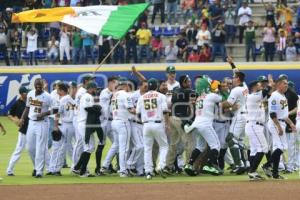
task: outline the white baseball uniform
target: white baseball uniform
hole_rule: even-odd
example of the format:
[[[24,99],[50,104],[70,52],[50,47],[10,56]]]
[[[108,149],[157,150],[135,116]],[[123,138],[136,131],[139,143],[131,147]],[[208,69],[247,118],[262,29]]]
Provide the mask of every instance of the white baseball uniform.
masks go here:
[[[94,98],[92,95],[86,92],[87,93],[83,94],[81,98],[80,97],[79,109],[77,117],[78,125],[78,131],[83,143],[83,151],[86,152],[91,153],[95,151],[95,139],[93,134],[91,135],[88,143],[85,142],[86,130],[87,125],[86,122],[88,114],[88,113],[86,110],[86,108],[92,107],[95,105]]]
[[[111,105],[111,101],[113,94],[107,87],[106,89],[102,90],[99,98],[100,102],[99,103],[102,109],[101,112],[102,112],[100,118],[101,124],[103,131],[104,135],[104,139],[103,141],[105,145],[106,141],[106,137],[108,137],[109,138],[111,142],[111,146],[102,165],[103,167],[108,168],[113,158],[118,152],[118,146],[117,141],[114,140],[114,135],[113,133],[111,124],[112,120]]]
[[[44,112],[47,112],[50,108],[52,104],[51,96],[46,92],[42,92],[42,94],[38,95],[35,94],[35,90],[33,90],[28,93],[27,98],[26,106],[29,107],[29,113],[28,115],[29,119],[29,123],[27,133],[27,139],[26,137],[28,150],[36,172],[36,175],[42,175],[44,166],[45,166],[46,152],[48,148],[47,145],[49,127],[49,123],[47,115],[43,120],[37,121],[37,115]]]
[[[226,142],[226,138],[229,132],[231,117],[225,113],[222,112],[222,108],[217,104],[215,104],[215,114],[216,112],[215,119],[213,125],[213,127],[218,136],[221,147],[221,149],[227,149],[228,146]]]
[[[265,98],[263,95],[263,91],[259,91],[251,94],[247,96],[246,105],[246,116],[247,122],[245,127],[245,131],[248,137],[249,137],[250,149],[250,154],[251,156],[255,156],[256,154],[261,152],[266,153],[268,152],[268,144],[264,133],[265,115],[265,109],[263,105],[263,100],[264,102]]]
[[[129,169],[137,169],[139,174],[143,174],[143,139],[143,132],[142,134],[143,127],[142,122],[138,119],[136,115],[132,115],[130,118],[131,131],[131,135],[130,146],[131,146],[130,150],[131,152],[129,158],[127,162]],[[141,95],[140,90],[137,90],[130,94],[132,100],[133,106],[136,108],[138,100]],[[138,163],[139,161],[139,165],[137,165]]]
[[[60,119],[61,124],[59,128],[62,133],[62,136],[60,141],[53,141],[52,151],[51,155],[49,171],[52,172],[59,172],[62,168],[64,164],[64,159],[67,152],[72,159],[73,151],[73,146],[72,142],[75,137],[75,130],[73,124],[74,111],[76,106],[75,101],[70,95],[66,95],[60,99],[59,105],[59,109]]]
[[[248,94],[248,89],[246,85],[241,85],[243,86],[238,86],[232,89],[229,96],[227,100],[231,105],[236,104],[238,104],[239,108],[238,110],[234,111],[234,116],[232,119],[231,125],[229,131],[229,132],[233,134],[234,137],[238,140],[242,139],[244,137],[246,120],[245,115],[245,108],[246,98]]]
[[[219,95],[215,93],[208,93],[210,94],[205,94],[198,97],[197,96],[196,103],[195,113],[196,115],[195,120],[191,126],[196,128],[194,130],[197,134],[196,148],[202,152],[205,150],[206,144],[207,143],[210,148],[211,149],[215,149],[219,151],[220,149],[220,144],[219,139],[213,127],[213,123],[215,116],[215,104],[219,103],[222,101],[222,97]]]
[[[178,81],[176,81],[172,84],[170,84],[167,80],[167,83],[168,91],[172,91],[175,89],[173,88],[180,87],[180,85]]]
[[[277,117],[278,120],[283,131],[283,135],[279,136],[279,133],[276,126],[271,118],[269,118],[268,125],[269,130],[272,135],[273,149],[273,151],[277,149],[279,149],[283,151],[287,149],[287,143],[285,130],[286,126],[285,119],[288,118],[289,113],[287,100],[284,94],[282,94],[277,91],[274,91],[269,99],[268,105],[269,115],[271,114],[269,113],[276,113]]]
[[[79,109],[80,104],[80,100],[82,96],[86,93],[86,89],[84,87],[80,87],[77,91],[75,98],[76,108],[74,113],[73,124],[73,125],[75,129],[75,135],[76,141],[74,146],[72,159],[73,163],[72,164],[72,169],[76,165],[79,160],[80,157],[83,151],[83,139],[80,134],[78,130],[78,119],[77,121]]]
[[[131,133],[131,129],[129,121],[130,112],[127,110],[134,107],[133,106],[132,100],[127,92],[123,90],[119,90],[114,94],[113,95],[111,104],[113,117],[112,126],[112,127],[114,134],[114,139],[119,149],[119,155],[120,173],[126,174],[128,169],[127,164],[127,160],[129,152],[130,141]]]
[[[149,91],[140,97],[137,104],[136,113],[141,115],[141,119],[144,124],[143,127],[143,135],[144,153],[145,173],[153,173],[153,168],[152,151],[154,140],[158,143],[159,147],[159,167],[157,168],[163,169],[166,165],[166,158],[168,151],[168,143],[166,134],[165,129],[165,124],[163,123],[164,119],[164,112],[168,112],[167,99],[164,95],[156,91]]]

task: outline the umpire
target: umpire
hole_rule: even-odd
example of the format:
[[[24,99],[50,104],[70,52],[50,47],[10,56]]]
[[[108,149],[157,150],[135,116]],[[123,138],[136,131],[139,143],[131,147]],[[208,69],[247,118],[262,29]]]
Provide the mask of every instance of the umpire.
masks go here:
[[[26,143],[26,134],[28,126],[28,116],[24,121],[23,125],[19,128],[19,132],[17,144],[15,149],[11,157],[7,170],[7,175],[10,176],[14,176],[14,168],[18,160],[20,159],[22,151],[25,149]],[[19,89],[20,98],[14,103],[9,112],[8,118],[11,120],[18,126],[20,118],[21,118],[26,105],[27,94],[29,91],[28,89],[22,86]]]
[[[169,170],[175,167],[175,170],[178,170],[177,160],[177,156],[183,153],[185,149],[186,153],[185,159],[189,158],[194,147],[193,139],[191,134],[185,134],[183,129],[184,125],[193,119],[194,115],[193,110],[194,112],[194,107],[193,102],[195,101],[196,97],[195,91],[191,89],[192,83],[190,77],[187,75],[183,75],[179,77],[180,88],[174,88],[171,102],[172,102],[171,114],[170,121],[170,129],[172,132],[169,136],[169,150],[167,156],[167,169],[165,170]]]

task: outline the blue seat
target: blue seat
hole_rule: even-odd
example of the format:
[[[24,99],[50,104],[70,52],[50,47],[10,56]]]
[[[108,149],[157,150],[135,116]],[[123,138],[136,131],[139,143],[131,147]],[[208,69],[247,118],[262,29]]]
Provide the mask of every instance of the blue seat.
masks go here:
[[[36,51],[35,54],[36,58],[39,60],[45,60],[47,55],[46,50],[42,49],[40,49]]]
[[[256,47],[255,50],[255,55],[261,55],[262,52],[261,51],[263,47],[261,46],[257,47],[259,48]]]
[[[0,60],[4,60],[4,56],[3,53],[0,53]]]
[[[21,57],[23,60],[27,60],[28,62],[29,58],[29,55],[26,50],[22,52]]]
[[[176,35],[175,34],[175,28],[173,27],[165,27],[163,30],[163,35],[168,37]]]
[[[49,29],[45,29],[45,31],[43,33],[43,39],[48,40],[46,41],[50,40],[50,30]]]
[[[152,35],[155,36],[161,35],[162,33],[162,28],[157,26],[155,27],[153,27],[151,31],[152,31]]]
[[[175,35],[180,35],[181,31],[181,28],[180,27],[176,27],[175,30]]]

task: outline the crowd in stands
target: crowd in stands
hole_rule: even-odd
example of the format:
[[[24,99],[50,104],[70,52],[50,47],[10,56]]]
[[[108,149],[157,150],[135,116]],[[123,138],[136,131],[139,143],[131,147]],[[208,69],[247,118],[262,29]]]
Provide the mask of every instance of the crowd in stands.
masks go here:
[[[200,0],[151,0],[152,7],[141,15],[137,23],[119,43],[110,56],[107,56],[117,41],[108,36],[96,36],[76,28],[55,22],[46,24],[17,24],[11,23],[12,13],[30,9],[47,8],[62,6],[115,5],[123,5],[142,2],[144,1],[120,0],[20,0],[9,1],[5,0],[0,6],[0,59],[8,65],[36,65],[40,62],[45,62],[53,64],[74,64],[101,63],[105,57],[105,63],[122,63],[165,62],[169,63],[182,62],[214,62],[218,55],[225,62],[229,45],[245,45],[245,61],[256,61],[259,54],[266,61],[273,61],[274,59],[282,61],[297,61],[300,54],[300,7],[296,4],[289,5],[286,0],[279,0],[273,3],[259,2],[265,7],[265,21],[253,21],[253,10],[250,5],[242,0]]]

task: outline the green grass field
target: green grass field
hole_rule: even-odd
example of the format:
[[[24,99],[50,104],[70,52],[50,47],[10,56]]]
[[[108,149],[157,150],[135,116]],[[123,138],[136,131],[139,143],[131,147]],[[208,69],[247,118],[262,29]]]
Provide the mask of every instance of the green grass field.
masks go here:
[[[46,176],[41,179],[36,179],[30,176],[33,168],[27,152],[23,152],[22,158],[20,160],[17,164],[15,170],[15,177],[10,177],[6,176],[6,170],[11,154],[14,150],[18,135],[17,128],[14,124],[5,117],[0,117],[0,121],[5,127],[8,133],[4,136],[0,135],[0,175],[3,179],[0,183],[0,185],[20,185],[43,184],[66,184],[89,183],[144,183],[149,182],[153,183],[170,182],[205,182],[209,181],[213,182],[242,181],[248,181],[248,177],[245,175],[239,176],[231,175],[227,173],[223,176],[216,177],[208,175],[203,175],[196,177],[188,177],[184,175],[175,176],[171,176],[166,179],[163,179],[159,177],[154,177],[150,182],[141,177],[129,178],[121,178],[116,175],[91,178],[81,178],[71,175],[70,169],[63,169],[61,177],[54,177]],[[294,174],[285,175],[288,179],[288,181],[293,180],[300,180],[299,174],[295,172]],[[94,157],[89,164],[89,168],[92,170],[95,166]],[[105,156],[109,145],[107,145],[105,149],[104,154]]]

